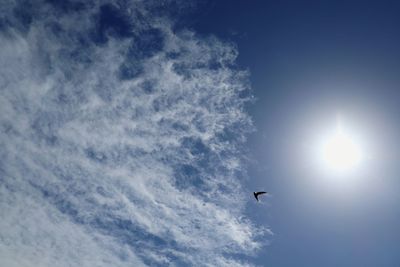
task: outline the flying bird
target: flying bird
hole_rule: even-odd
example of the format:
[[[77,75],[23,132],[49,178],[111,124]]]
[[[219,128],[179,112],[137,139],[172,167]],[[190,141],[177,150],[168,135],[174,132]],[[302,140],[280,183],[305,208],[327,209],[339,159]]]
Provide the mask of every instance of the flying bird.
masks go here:
[[[254,196],[255,197],[257,201],[259,201],[258,196],[262,194],[266,194],[268,193],[264,191],[260,191],[258,192],[253,192]]]

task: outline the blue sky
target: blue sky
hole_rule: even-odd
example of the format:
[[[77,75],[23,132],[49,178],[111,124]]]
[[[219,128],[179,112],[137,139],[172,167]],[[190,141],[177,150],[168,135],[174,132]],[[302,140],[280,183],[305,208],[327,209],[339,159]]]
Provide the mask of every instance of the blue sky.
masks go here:
[[[400,34],[399,4],[395,1],[254,1],[250,4],[243,1],[218,1],[206,8],[191,19],[192,27],[204,34],[212,33],[237,43],[239,53],[238,62],[249,69],[253,91],[257,102],[247,107],[258,130],[249,138],[250,149],[256,161],[250,167],[248,187],[270,190],[273,196],[267,200],[264,207],[249,205],[247,209],[256,222],[268,225],[275,234],[269,239],[271,243],[258,254],[256,263],[267,266],[398,266],[400,261],[397,251],[400,236],[398,228],[400,221],[398,206],[399,201],[398,154],[399,79]],[[357,171],[338,177],[321,170],[311,159],[309,151],[314,149],[314,140],[334,126],[338,113],[346,126],[356,133],[364,143],[366,158]]]
[[[400,238],[398,143],[400,27],[399,6],[395,1],[202,1],[5,1],[0,9],[0,212],[0,266],[399,266],[400,260],[397,250]],[[338,175],[321,170],[312,155],[316,140],[335,125],[338,113],[345,125],[362,140],[366,158],[356,171]],[[252,191],[261,189],[272,193],[259,203],[254,202]]]

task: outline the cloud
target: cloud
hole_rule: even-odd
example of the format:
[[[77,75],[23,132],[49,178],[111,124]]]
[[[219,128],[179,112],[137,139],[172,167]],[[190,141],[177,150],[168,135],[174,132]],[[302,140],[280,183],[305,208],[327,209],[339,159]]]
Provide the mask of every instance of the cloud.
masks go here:
[[[222,266],[247,265],[236,255],[251,255],[260,248],[259,238],[265,230],[255,226],[243,214],[246,196],[242,191],[241,181],[245,175],[243,152],[246,136],[253,128],[251,120],[244,110],[249,95],[248,73],[235,67],[237,52],[235,46],[212,37],[200,37],[188,30],[174,30],[174,23],[168,16],[169,2],[77,1],[6,1],[0,10],[0,158],[0,209],[2,216],[0,223],[0,264],[8,266],[161,266],[169,265]]]

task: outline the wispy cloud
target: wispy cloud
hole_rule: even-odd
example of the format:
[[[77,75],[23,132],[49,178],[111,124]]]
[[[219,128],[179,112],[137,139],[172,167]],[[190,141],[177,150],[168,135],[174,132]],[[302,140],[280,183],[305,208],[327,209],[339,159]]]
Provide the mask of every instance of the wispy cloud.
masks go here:
[[[214,38],[200,38],[190,31],[173,31],[173,21],[159,11],[165,2],[119,2],[37,1],[33,2],[5,1],[0,10],[0,144],[0,213],[0,263],[7,266],[133,266],[150,265],[241,266],[247,263],[237,260],[236,254],[252,254],[261,246],[257,239],[264,232],[243,216],[245,201],[241,180],[244,176],[242,151],[246,135],[252,128],[251,120],[244,111],[248,87],[247,72],[238,70],[234,62],[238,52],[234,46]]]

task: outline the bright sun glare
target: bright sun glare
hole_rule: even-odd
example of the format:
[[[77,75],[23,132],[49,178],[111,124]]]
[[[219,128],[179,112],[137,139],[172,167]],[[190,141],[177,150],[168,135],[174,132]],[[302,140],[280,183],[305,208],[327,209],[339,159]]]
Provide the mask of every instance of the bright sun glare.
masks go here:
[[[349,170],[355,167],[359,164],[362,159],[362,152],[360,147],[355,139],[350,134],[345,132],[342,127],[339,121],[337,124],[336,131],[325,139],[321,146],[321,156],[324,163],[329,169],[340,172]]]

